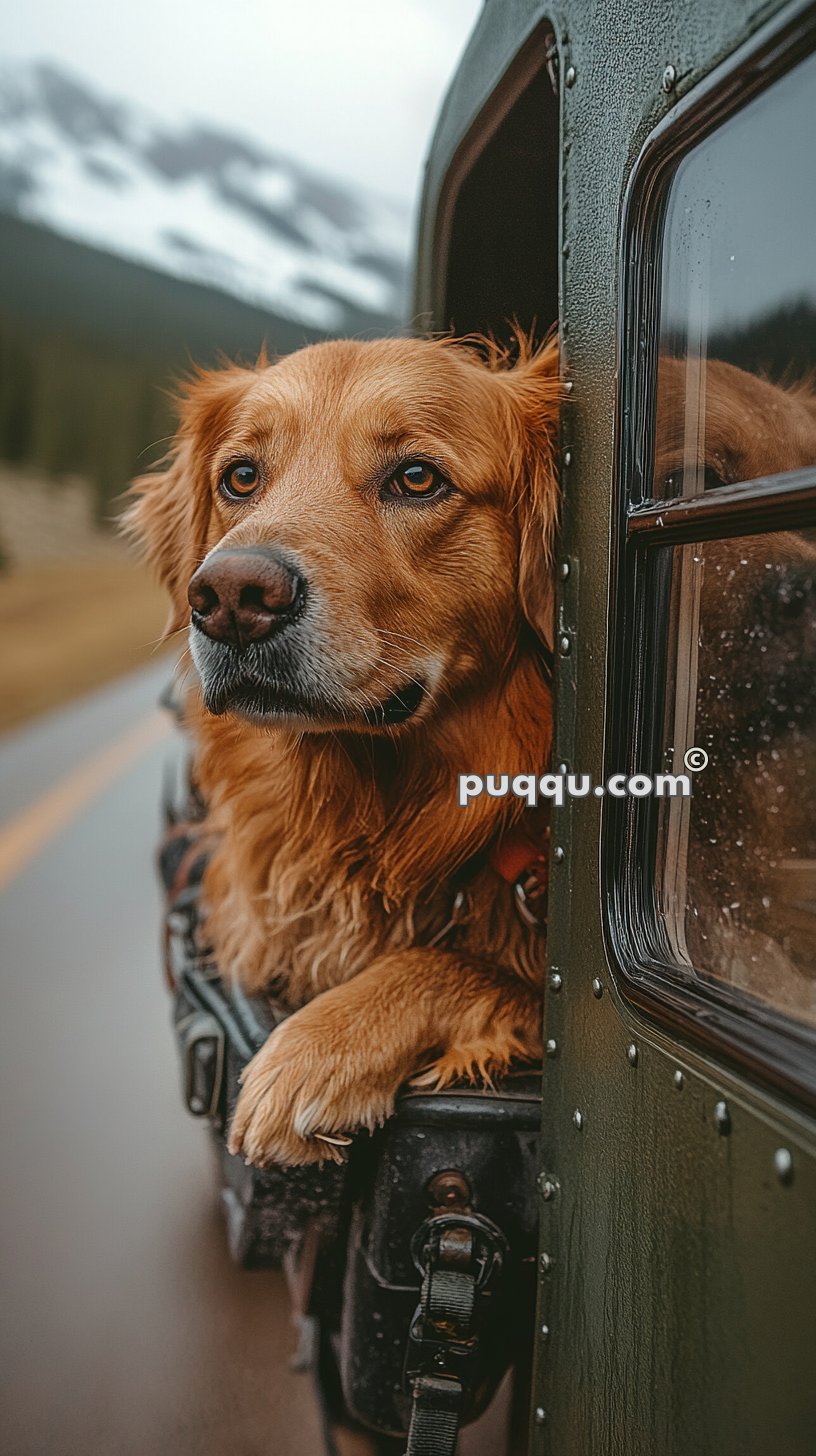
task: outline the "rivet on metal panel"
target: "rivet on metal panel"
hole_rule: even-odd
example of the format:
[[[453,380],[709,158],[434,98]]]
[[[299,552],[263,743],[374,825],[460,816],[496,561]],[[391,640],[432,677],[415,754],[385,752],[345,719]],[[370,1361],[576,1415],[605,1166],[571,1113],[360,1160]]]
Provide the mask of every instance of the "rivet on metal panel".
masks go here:
[[[679,1091],[684,1087],[684,1075],[681,1070],[677,1069],[674,1074],[673,1080],[675,1089]]]
[[[783,1147],[776,1150],[774,1154],[774,1166],[777,1177],[782,1184],[789,1185],[793,1179],[793,1160],[790,1151]]]
[[[561,562],[560,569],[560,575],[562,580],[566,580],[570,574],[570,565],[568,561],[565,560]]]
[[[562,461],[564,466],[567,467],[571,464],[572,460],[572,451],[568,448],[563,452]]]
[[[551,851],[551,859],[553,863],[558,864],[563,863],[565,856],[565,852],[562,846],[556,844]]]
[[[573,1114],[573,1124],[577,1130],[582,1130],[584,1121],[583,1115],[580,1109],[576,1109]]]
[[[565,74],[565,84],[569,89],[574,85],[577,78],[576,68],[571,65],[567,67]]]
[[[571,647],[571,642],[569,636],[562,634],[559,638],[559,650],[562,656],[570,655]]]
[[[720,1101],[715,1105],[714,1114],[714,1122],[718,1132],[722,1135],[728,1135],[731,1130],[731,1119],[728,1104],[724,1101]]]
[[[603,994],[603,986],[601,980],[596,976],[592,981],[592,991],[596,999],[600,999]]]
[[[457,1170],[445,1170],[434,1175],[425,1187],[430,1204],[434,1207],[464,1208],[470,1204],[471,1192],[467,1179]]]
[[[627,1058],[629,1063],[632,1067],[636,1067],[638,1062],[638,1047],[633,1043],[629,1045],[627,1052]]]
[[[540,1327],[539,1334],[541,1339],[546,1341],[550,1335],[550,1330],[548,1324],[542,1324]]]
[[[554,1058],[557,1054],[557,1043],[555,1039],[551,1038],[545,1042],[545,1055],[549,1058]]]
[[[553,971],[549,977],[549,985],[551,990],[556,993],[560,992],[563,984],[563,980],[561,975],[557,971]]]
[[[539,1406],[535,1410],[535,1421],[537,1425],[541,1426],[545,1424],[547,1419],[547,1413],[545,1409]]]
[[[561,761],[558,766],[558,773],[563,776],[567,775],[569,771],[566,761]]]
[[[676,67],[672,64],[667,64],[664,70],[661,83],[664,93],[669,94],[673,89],[677,80],[677,72]]]

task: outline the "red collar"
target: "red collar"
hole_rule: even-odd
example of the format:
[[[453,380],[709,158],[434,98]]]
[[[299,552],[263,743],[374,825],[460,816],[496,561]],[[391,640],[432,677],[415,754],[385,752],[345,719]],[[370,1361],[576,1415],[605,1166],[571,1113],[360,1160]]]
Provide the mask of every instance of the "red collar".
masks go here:
[[[524,877],[535,866],[547,866],[549,858],[549,826],[545,829],[539,838],[534,837],[523,825],[518,824],[497,842],[490,855],[491,866],[506,882],[513,883]]]
[[[546,925],[546,906],[548,886],[550,829],[548,825],[537,838],[520,823],[502,837],[491,852],[490,864],[501,878],[513,885],[519,912],[529,926],[543,929]]]

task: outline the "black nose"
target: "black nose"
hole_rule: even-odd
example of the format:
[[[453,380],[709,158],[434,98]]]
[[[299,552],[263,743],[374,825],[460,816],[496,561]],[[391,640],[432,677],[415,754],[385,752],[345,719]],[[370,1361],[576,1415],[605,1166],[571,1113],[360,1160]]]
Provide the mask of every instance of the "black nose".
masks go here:
[[[304,579],[286,565],[271,547],[230,548],[212,553],[193,576],[188,589],[193,624],[210,638],[240,648],[249,643],[264,640],[287,624],[300,609],[305,593]]]

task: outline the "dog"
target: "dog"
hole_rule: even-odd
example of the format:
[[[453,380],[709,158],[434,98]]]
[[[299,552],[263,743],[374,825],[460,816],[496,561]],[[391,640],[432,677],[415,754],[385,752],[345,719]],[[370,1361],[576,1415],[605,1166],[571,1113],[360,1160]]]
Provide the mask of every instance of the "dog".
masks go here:
[[[556,457],[561,391],[555,342],[536,348],[519,335],[512,355],[489,341],[399,338],[319,343],[270,363],[199,372],[182,392],[178,435],[165,466],[135,481],[127,525],[157,568],[173,602],[168,632],[187,628],[196,681],[184,709],[195,746],[195,770],[218,842],[204,878],[206,925],[221,969],[250,992],[273,991],[291,1010],[247,1068],[231,1126],[229,1148],[257,1166],[339,1160],[351,1134],[384,1123],[404,1082],[439,1089],[460,1078],[488,1079],[541,1056],[544,936],[516,912],[513,879],[525,855],[543,864],[546,817],[514,796],[483,796],[459,808],[456,776],[465,772],[517,773],[548,765],[553,707],[541,647],[552,639],[553,547],[558,508]]]

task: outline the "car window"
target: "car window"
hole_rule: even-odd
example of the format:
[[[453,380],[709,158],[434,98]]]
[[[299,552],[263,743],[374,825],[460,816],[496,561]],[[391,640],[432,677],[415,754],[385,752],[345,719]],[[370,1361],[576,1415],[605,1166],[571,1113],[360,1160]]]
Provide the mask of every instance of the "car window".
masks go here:
[[[632,344],[623,362],[623,542],[617,579],[617,632],[610,747],[637,772],[687,776],[691,791],[606,808],[610,916],[606,922],[629,990],[699,1034],[758,1065],[788,1088],[816,1090],[816,589],[816,153],[812,121],[816,57],[774,47],[720,88],[695,93],[656,136],[635,179],[627,221],[631,291],[622,338]]]
[[[656,442],[652,491],[656,497],[688,497],[719,486],[816,465],[816,398],[812,384],[816,360],[816,159],[813,98],[816,93],[816,54],[804,60],[695,147],[679,164],[667,195],[662,252]]]
[[[660,804],[655,895],[673,961],[816,1025],[816,529],[736,534],[741,492],[732,489],[708,539],[684,541],[663,552],[663,591],[669,617],[662,763],[681,773],[690,748],[703,748],[709,764],[694,776],[694,797]],[[653,498],[693,498],[791,472],[816,466],[816,186],[812,100],[816,87],[816,57],[807,58],[708,136],[682,160],[669,187],[663,225]]]

